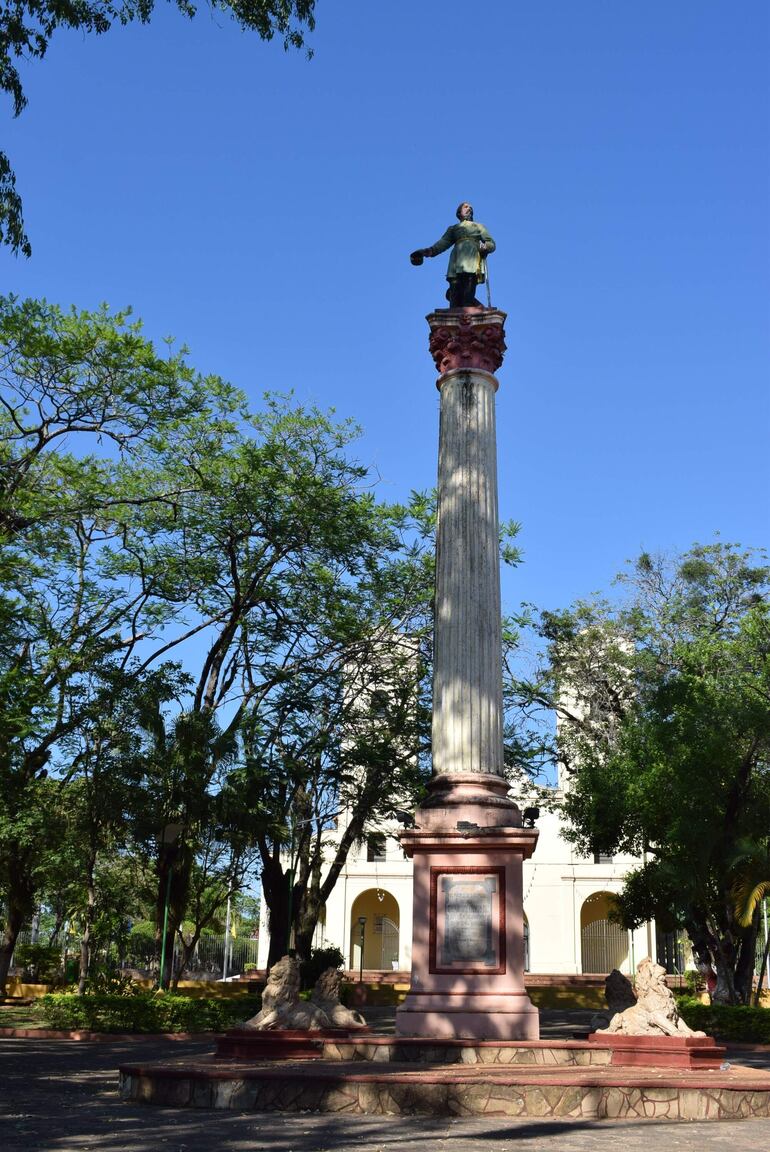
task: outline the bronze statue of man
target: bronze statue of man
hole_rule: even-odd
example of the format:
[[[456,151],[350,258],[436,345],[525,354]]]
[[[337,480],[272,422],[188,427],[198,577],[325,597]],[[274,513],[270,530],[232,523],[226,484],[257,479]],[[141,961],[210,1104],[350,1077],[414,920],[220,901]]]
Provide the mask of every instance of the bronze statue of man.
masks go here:
[[[484,307],[475,297],[476,286],[486,281],[486,256],[496,249],[495,242],[485,227],[473,220],[473,208],[468,202],[462,202],[456,212],[459,223],[449,227],[439,241],[429,247],[411,252],[410,259],[413,265],[420,265],[425,257],[433,257],[452,247],[447,273],[449,288],[446,294],[450,308]]]

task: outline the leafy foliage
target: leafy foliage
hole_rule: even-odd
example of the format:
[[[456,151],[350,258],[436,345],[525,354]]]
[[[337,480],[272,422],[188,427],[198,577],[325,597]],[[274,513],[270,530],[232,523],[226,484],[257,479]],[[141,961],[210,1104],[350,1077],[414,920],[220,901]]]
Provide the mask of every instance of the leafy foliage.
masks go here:
[[[748,999],[757,927],[756,900],[751,925],[744,929],[738,919],[732,894],[736,881],[737,847],[745,838],[766,846],[770,815],[770,571],[762,558],[733,546],[719,543],[695,547],[672,563],[643,554],[624,582],[634,595],[625,607],[593,602],[543,618],[543,632],[550,645],[548,668],[535,691],[552,700],[560,715],[559,748],[568,784],[563,806],[570,825],[567,835],[583,854],[629,852],[644,861],[628,878],[620,902],[623,923],[630,927],[654,916],[664,929],[684,924],[701,959],[717,967],[717,1000]]]
[[[338,969],[342,967],[345,961],[344,955],[337,946],[330,945],[320,948],[313,948],[308,959],[303,961],[300,966],[301,982],[303,990],[312,989],[323,972],[330,968]]]
[[[718,1004],[706,1005],[697,1000],[686,997],[677,997],[677,1005],[681,1016],[691,1028],[715,1036],[720,1040],[735,1043],[770,1044],[770,1012],[766,1008],[750,1007],[746,1005],[726,1005]]]
[[[195,998],[164,993],[141,992],[135,988],[128,994],[89,994],[82,996],[71,994],[49,994],[36,1001],[36,1010],[51,1028],[64,1031],[79,1030],[98,1032],[159,1033],[220,1031],[233,1026],[260,1011],[261,997],[217,998]]]
[[[19,929],[44,891],[61,928],[66,920],[80,930],[80,990],[87,988],[93,955],[125,936],[129,914],[154,919],[157,951],[168,906],[166,957],[176,934],[184,961],[253,871],[255,843],[277,914],[287,916],[288,877],[282,871],[279,849],[296,835],[291,891],[303,948],[351,846],[369,824],[419,792],[426,765],[426,718],[432,584],[431,506],[419,496],[406,509],[376,503],[365,470],[347,455],[355,426],[272,395],[259,413],[248,413],[241,394],[216,377],[200,377],[181,352],[161,358],[127,314],[64,312],[45,303],[0,299],[0,355],[8,386],[0,417],[5,433],[0,484],[0,614],[7,626],[0,633],[0,870],[8,914],[0,959],[1,979]],[[327,876],[319,875],[325,839],[343,803],[352,811],[351,826]],[[187,673],[171,660],[185,645]]]
[[[58,969],[60,957],[57,947],[47,944],[21,944],[17,946],[15,953],[16,966],[22,970],[22,979],[33,980],[37,983],[48,983],[55,975]]]

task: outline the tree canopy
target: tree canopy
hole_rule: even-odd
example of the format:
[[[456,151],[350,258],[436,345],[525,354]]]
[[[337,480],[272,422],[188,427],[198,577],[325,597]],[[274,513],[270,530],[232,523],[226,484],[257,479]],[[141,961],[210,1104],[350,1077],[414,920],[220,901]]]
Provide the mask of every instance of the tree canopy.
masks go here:
[[[549,663],[535,692],[555,706],[560,717],[558,746],[567,782],[563,808],[569,824],[567,835],[582,853],[629,852],[643,861],[628,877],[619,902],[620,916],[629,927],[654,917],[662,928],[686,927],[699,959],[716,967],[719,999],[748,999],[759,911],[755,900],[748,928],[742,924],[734,895],[747,840],[766,858],[770,820],[770,570],[763,555],[719,542],[697,547],[673,560],[643,554],[622,581],[631,595],[624,605],[595,601],[542,617],[542,632],[549,645]]]
[[[63,28],[93,34],[104,34],[116,24],[126,25],[135,21],[150,22],[155,9],[155,0],[7,0],[0,8],[0,89],[11,97],[15,116],[19,115],[27,103],[17,62],[21,60],[38,60],[43,58],[54,35]],[[209,0],[209,7],[227,14],[244,30],[255,32],[263,41],[281,37],[285,48],[300,48],[304,45],[306,32],[314,30],[315,0]],[[9,246],[15,254],[31,255],[31,246],[25,231],[21,198],[17,190],[14,171],[7,156],[0,151],[0,242]],[[173,0],[180,13],[193,19],[199,6],[187,0]]]
[[[252,414],[239,393],[217,377],[200,377],[181,353],[160,356],[126,314],[77,312],[10,298],[0,301],[0,347],[6,391],[1,411],[0,566],[2,573],[0,660],[0,869],[7,915],[0,961],[2,979],[21,923],[29,919],[37,895],[79,868],[83,881],[67,889],[88,905],[79,913],[86,924],[96,925],[104,857],[125,852],[129,838],[154,880],[156,911],[171,894],[170,933],[179,928],[197,891],[197,923],[212,917],[211,894],[225,900],[248,855],[245,833],[280,837],[287,815],[267,788],[239,786],[236,768],[283,765],[287,800],[315,788],[319,835],[323,835],[355,762],[379,760],[380,782],[361,807],[362,823],[387,790],[385,740],[339,742],[348,696],[342,687],[430,607],[430,571],[413,510],[377,503],[365,470],[348,453],[355,426],[273,394]],[[72,868],[62,866],[63,833],[43,814],[65,812]],[[160,835],[171,824],[183,830],[172,843]]]

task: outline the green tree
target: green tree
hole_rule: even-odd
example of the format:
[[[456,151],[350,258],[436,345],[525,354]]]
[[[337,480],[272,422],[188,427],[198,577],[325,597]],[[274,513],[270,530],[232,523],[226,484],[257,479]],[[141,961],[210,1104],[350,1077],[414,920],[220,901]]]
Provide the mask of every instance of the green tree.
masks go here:
[[[136,730],[143,730],[133,768],[143,803],[135,822],[135,839],[155,861],[158,931],[170,893],[169,940],[187,913],[191,876],[215,815],[212,803],[237,755],[242,718],[261,701],[280,698],[290,684],[330,685],[345,660],[409,618],[404,610],[425,562],[413,559],[401,535],[406,513],[376,504],[365,470],[346,456],[354,427],[272,396],[261,413],[249,417],[238,394],[216,378],[203,379],[187,367],[183,354],[161,359],[123,315],[62,313],[45,305],[6,301],[3,334],[9,389],[5,417],[2,562],[5,579],[5,661],[0,663],[0,721],[9,725],[7,776],[30,785],[40,770],[69,776],[83,741],[106,738],[103,755],[115,755],[114,732],[108,739],[101,718],[119,714],[121,731],[133,728],[118,701],[134,700]],[[147,683],[171,655],[187,653],[188,686],[178,686],[175,703]],[[184,827],[181,837],[164,845],[157,839],[170,823]],[[31,867],[32,851],[16,874],[20,883]],[[430,594],[424,581],[414,602],[419,607]]]
[[[67,742],[80,737],[106,713],[128,685],[144,676],[152,659],[138,660],[137,650],[154,642],[165,653],[191,631],[184,623],[167,639],[186,609],[175,572],[156,543],[166,523],[174,520],[180,499],[193,499],[207,460],[228,449],[242,414],[241,396],[214,377],[202,378],[187,367],[183,354],[161,358],[124,314],[63,312],[46,304],[0,299],[0,351],[5,389],[0,415],[0,635],[0,789],[4,798],[0,835],[0,866],[7,881],[2,895],[8,912],[0,955],[0,987],[4,986],[16,933],[31,913],[45,855],[46,828],[31,818],[39,785],[50,773],[67,772]],[[181,458],[186,462],[183,486],[179,485]],[[206,627],[199,617],[190,628]]]
[[[623,582],[632,594],[624,607],[595,602],[543,617],[542,631],[549,644],[549,664],[532,694],[555,707],[560,715],[559,751],[571,780],[564,802],[569,837],[582,852],[630,852],[644,861],[629,877],[619,902],[623,922],[630,927],[654,916],[664,928],[684,925],[700,958],[714,964],[718,981],[715,999],[731,1002],[749,1000],[759,912],[747,928],[740,923],[731,894],[736,847],[743,838],[762,840],[770,822],[770,604],[770,572],[762,557],[727,544],[696,546],[672,563],[643,554]]]
[[[432,588],[432,553],[416,533],[414,509],[372,507],[368,553],[358,567],[344,569],[330,558],[294,584],[279,630],[252,631],[247,638],[243,694],[248,703],[241,722],[244,763],[230,778],[222,798],[234,827],[259,848],[271,940],[270,963],[284,952],[292,932],[301,955],[307,956],[319,914],[339,875],[351,846],[363,837],[366,829],[414,796],[422,780],[426,747],[425,653]],[[340,837],[330,836],[344,811],[345,826]]]
[[[0,368],[4,387],[0,402],[0,531],[4,543],[3,562],[8,566],[14,555],[11,546],[20,535],[43,556],[58,543],[57,526],[68,532],[76,521],[103,515],[106,523],[124,531],[123,516],[157,503],[174,513],[180,498],[192,496],[201,486],[194,473],[197,458],[225,449],[246,411],[242,395],[216,376],[200,376],[187,363],[185,349],[162,356],[142,334],[142,322],[132,320],[130,309],[111,313],[105,304],[98,311],[63,310],[44,301],[0,296]],[[181,486],[177,467],[173,475],[162,470],[164,460],[178,460],[180,453],[188,466]]]
[[[742,928],[752,928],[764,910],[766,928],[767,900],[770,890],[770,841],[766,839],[760,841],[744,841],[737,846],[732,865],[733,884],[732,891],[737,921]],[[770,953],[770,933],[767,932],[754,997],[754,1006],[759,1006]]]
[[[391,536],[383,542],[375,567],[345,586],[332,579],[319,585],[333,590],[333,598],[302,613],[297,623],[311,618],[317,625],[311,633],[300,631],[282,652],[291,653],[286,677],[267,694],[258,696],[244,719],[245,766],[232,780],[237,810],[249,817],[262,862],[262,887],[269,915],[270,947],[268,965],[276,962],[292,939],[299,956],[308,959],[317,922],[352,848],[420,801],[430,770],[431,688],[434,567],[434,505],[428,498],[416,494],[407,508],[390,510]],[[519,717],[510,716],[508,748],[511,780],[520,787],[536,757],[531,740],[520,731]],[[520,559],[512,544],[516,525],[505,525],[502,554],[510,564]],[[506,621],[506,652],[510,654],[518,642],[517,620]]]
[[[162,555],[166,586],[178,585],[186,603],[206,622],[204,650],[188,664],[193,682],[185,708],[184,726],[201,735],[211,730],[214,715],[224,709],[228,715],[218,743],[234,740],[246,711],[301,677],[329,676],[329,652],[339,653],[351,631],[364,580],[373,585],[382,549],[402,548],[394,525],[401,514],[377,506],[368,487],[366,471],[346,458],[345,449],[355,430],[348,424],[336,424],[317,411],[298,409],[273,396],[262,414],[252,419],[250,434],[208,464],[200,493],[181,502],[173,515],[162,509],[153,511],[159,525],[154,544],[156,555]],[[174,800],[161,819],[184,824],[185,831],[174,851],[169,933],[182,921],[201,818],[219,785],[214,781],[217,759],[205,753],[205,737],[199,753],[174,757],[172,741],[157,763],[176,764]],[[387,618],[388,595],[383,587],[378,626]],[[164,876],[159,873],[158,908],[165,904]]]
[[[218,839],[219,829],[213,826],[206,829],[199,845],[190,875],[185,917],[182,925],[177,930],[177,960],[171,979],[171,986],[175,988],[190,964],[201,936],[208,931],[224,932],[227,926],[226,909],[229,900],[232,906],[231,913],[232,918],[240,894],[253,877],[253,870],[256,864],[256,852],[251,848],[243,849],[239,855],[231,845]]]
[[[0,11],[0,89],[11,97],[15,117],[21,113],[27,102],[16,62],[21,59],[30,60],[42,59],[54,34],[62,28],[101,35],[117,24],[126,25],[135,21],[149,23],[155,8],[155,0],[8,0]],[[281,37],[285,47],[303,47],[305,32],[314,29],[314,0],[214,0],[211,7],[229,15],[242,29],[255,32],[263,41]],[[24,228],[21,199],[17,190],[14,172],[6,155],[0,151],[0,241],[17,253],[31,256],[31,247]],[[188,0],[175,0],[176,6],[185,17],[191,18],[196,15],[197,5]]]
[[[60,803],[64,816],[64,836],[55,850],[52,870],[67,893],[67,917],[80,928],[80,959],[78,990],[82,996],[89,985],[95,948],[116,937],[131,910],[132,891],[127,891],[125,859],[132,847],[128,836],[144,783],[135,773],[137,737],[136,720],[143,708],[148,694],[170,698],[185,681],[176,668],[167,666],[137,679],[122,675],[101,694],[102,708],[62,742],[62,765],[60,781]],[[116,872],[123,878],[122,886],[113,882]],[[133,885],[133,900],[139,894]]]

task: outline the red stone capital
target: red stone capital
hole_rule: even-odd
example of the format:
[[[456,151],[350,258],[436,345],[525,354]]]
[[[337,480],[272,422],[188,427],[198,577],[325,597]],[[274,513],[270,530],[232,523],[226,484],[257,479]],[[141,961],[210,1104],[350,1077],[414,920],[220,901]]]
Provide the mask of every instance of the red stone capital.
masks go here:
[[[505,343],[504,322],[506,314],[496,309],[442,309],[432,313],[427,317],[431,330],[429,347],[438,371],[442,375],[453,369],[480,370],[493,373],[501,366],[506,347]]]

